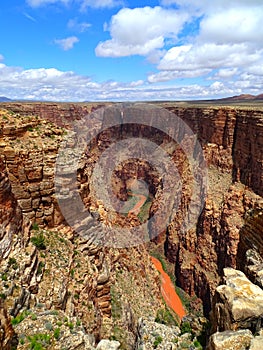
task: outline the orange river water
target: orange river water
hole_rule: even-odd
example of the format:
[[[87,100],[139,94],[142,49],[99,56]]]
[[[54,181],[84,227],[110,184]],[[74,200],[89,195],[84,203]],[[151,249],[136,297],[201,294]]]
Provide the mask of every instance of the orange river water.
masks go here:
[[[160,272],[161,276],[161,291],[164,299],[167,305],[182,319],[186,314],[181,301],[174,288],[174,286],[168,274],[163,270],[161,262],[157,259],[153,257],[151,257],[151,259],[156,269]]]
[[[166,303],[180,318],[181,320],[186,314],[186,313],[183,306],[181,301],[175,290],[174,286],[169,276],[163,269],[161,262],[157,259],[151,256],[151,259],[156,269],[160,272],[161,278],[161,289],[162,295]],[[137,215],[139,213],[140,209],[146,200],[147,199],[144,195],[133,193],[131,193],[131,195],[137,197],[139,200],[135,205],[129,212],[133,212]]]

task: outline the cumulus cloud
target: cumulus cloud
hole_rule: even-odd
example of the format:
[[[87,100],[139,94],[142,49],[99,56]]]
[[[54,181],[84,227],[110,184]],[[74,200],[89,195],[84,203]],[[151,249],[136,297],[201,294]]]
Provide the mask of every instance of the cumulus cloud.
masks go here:
[[[196,0],[160,0],[160,4],[164,6],[169,6],[174,5],[182,7],[180,8],[185,8],[190,9],[193,11],[197,11],[205,13],[212,12],[216,12],[220,10],[223,10],[230,7],[237,7],[242,6],[246,7],[257,6],[261,6],[263,1],[259,0],[249,0],[251,1],[243,0],[204,0],[200,1]]]
[[[249,64],[256,62],[261,59],[263,50],[251,50],[250,46],[243,43],[241,44],[225,44],[219,45],[212,43],[204,43],[206,44],[181,46],[170,48],[159,63],[158,68],[162,70],[182,70],[211,69],[215,69],[223,67],[243,67]]]
[[[213,79],[229,79],[233,77],[239,73],[239,70],[236,68],[226,68],[224,69],[219,69],[213,77]]]
[[[79,40],[76,36],[72,36],[64,39],[56,39],[55,38],[54,43],[58,45],[65,51],[69,50],[73,48],[75,43],[79,42]]]
[[[207,75],[212,70],[208,69],[197,69],[195,70],[190,70],[180,71],[176,70],[168,71],[163,71],[156,73],[152,73],[148,75],[148,82],[150,83],[154,83],[163,82],[171,80],[186,78],[193,78]]]
[[[91,80],[90,77],[78,75],[71,71],[64,72],[53,68],[48,69],[44,68],[24,70],[18,67],[10,67],[0,62],[0,95],[15,99],[27,99],[57,101],[88,101],[111,100],[119,101],[146,100],[166,100],[205,99],[235,95],[248,91],[252,93],[258,94],[262,92],[262,77],[255,77],[253,74],[243,73],[236,82],[228,80],[223,82],[219,80],[206,84],[208,85],[199,84],[177,85],[179,84],[170,85],[150,84],[141,80],[124,83],[113,81],[99,83]]]
[[[220,44],[225,43],[243,43],[245,42],[261,44],[263,35],[263,28],[262,24],[263,18],[263,6],[259,12],[258,8],[243,8],[234,8],[226,9],[221,12],[215,12],[203,19],[200,25],[200,39],[203,41],[208,41]]]
[[[111,99],[115,99],[126,94],[126,100],[129,95],[129,91],[133,91],[139,88],[144,82],[140,80],[127,83],[122,83],[114,81],[100,83],[92,81],[90,77],[78,75],[71,71],[64,72],[54,68],[45,69],[47,68],[31,69],[25,70],[19,67],[10,67],[0,62],[0,95],[7,96],[13,99],[30,99],[41,100],[64,101],[79,101],[90,100]]]
[[[109,25],[109,28],[111,39],[104,42],[100,42],[96,48],[96,55],[106,57],[117,57],[135,55],[141,55],[146,56],[155,50],[163,48],[165,43],[165,38],[173,38],[175,39],[182,29],[188,17],[187,13],[178,13],[177,11],[164,9],[158,6],[152,8],[147,6],[143,8],[133,8],[135,9],[125,8],[121,9],[117,14],[113,16]]]
[[[81,33],[85,32],[87,29],[91,27],[91,24],[86,22],[78,22],[78,21],[75,17],[74,19],[70,19],[67,24],[67,27],[72,30],[74,30]]]
[[[169,48],[160,59],[156,69],[161,71],[148,76],[148,82],[156,82],[188,77],[204,77],[204,74],[211,73],[209,79],[229,79],[233,77],[239,80],[239,75],[246,71],[252,71],[256,74],[260,74],[263,61],[262,36],[263,38],[263,5],[261,0],[253,0],[249,1],[243,0],[215,0],[212,2],[209,0],[198,1],[194,0],[161,0],[161,5],[168,9],[176,5],[179,11],[188,11],[191,15],[189,22],[189,26],[193,25],[195,20],[199,19],[199,26],[195,35],[183,37],[180,45]]]

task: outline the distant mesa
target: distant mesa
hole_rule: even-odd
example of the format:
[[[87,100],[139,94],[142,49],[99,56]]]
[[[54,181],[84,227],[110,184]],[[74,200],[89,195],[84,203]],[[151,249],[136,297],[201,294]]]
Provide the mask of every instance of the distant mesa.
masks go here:
[[[236,101],[252,101],[263,100],[263,94],[256,95],[246,94],[240,94],[242,95],[238,95],[230,97],[220,99],[220,101],[229,101],[227,102]]]
[[[0,102],[7,102],[12,101],[12,100],[4,96],[0,96]]]

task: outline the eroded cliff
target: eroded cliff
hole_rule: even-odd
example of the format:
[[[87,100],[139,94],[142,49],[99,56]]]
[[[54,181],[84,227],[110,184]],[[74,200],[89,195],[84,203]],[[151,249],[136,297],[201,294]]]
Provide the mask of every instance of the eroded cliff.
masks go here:
[[[67,324],[73,323],[76,331],[81,323],[87,333],[93,334],[97,341],[104,337],[114,337],[121,341],[123,349],[131,349],[134,345],[139,317],[156,315],[156,310],[165,308],[160,296],[158,275],[151,263],[148,251],[163,246],[167,260],[173,265],[176,283],[191,296],[196,295],[202,299],[206,316],[212,308],[213,298],[225,267],[239,268],[257,280],[259,274],[249,258],[244,263],[244,256],[251,249],[262,257],[262,218],[259,214],[262,209],[263,167],[262,151],[263,147],[263,112],[255,109],[216,107],[177,107],[169,105],[164,106],[186,122],[198,137],[206,159],[208,171],[208,190],[203,209],[195,227],[187,231],[181,231],[182,222],[188,210],[191,193],[189,167],[183,151],[177,148],[166,135],[150,128],[134,126],[113,128],[108,127],[112,122],[100,115],[101,125],[92,122],[98,129],[92,147],[88,150],[78,169],[79,188],[84,203],[93,213],[97,212],[102,220],[108,221],[111,216],[102,203],[96,201],[89,185],[89,178],[99,157],[109,145],[128,136],[138,136],[149,139],[164,148],[173,157],[182,180],[182,198],[177,214],[166,229],[149,245],[126,249],[101,248],[88,237],[77,235],[66,224],[57,201],[54,180],[57,155],[63,136],[70,132],[72,120],[82,120],[93,107],[88,104],[67,105],[47,104],[2,104],[7,110],[1,112],[1,149],[2,197],[1,246],[3,259],[0,270],[8,280],[2,282],[7,308],[14,318],[26,305],[39,320],[39,327],[43,334],[47,322],[51,323],[54,330],[60,322]],[[162,185],[155,169],[146,162],[127,162],[115,172],[115,190],[121,200],[126,201],[130,177],[137,177],[149,184],[151,206],[146,214],[151,216],[156,211]],[[38,309],[39,303],[46,310],[61,310],[56,320],[43,320],[43,311]],[[45,249],[35,246],[33,237],[45,241]],[[125,121],[125,116],[114,114],[117,123]],[[132,220],[132,226],[139,225],[136,215]],[[88,342],[83,339],[82,346],[87,346]],[[123,226],[127,217],[119,221]],[[151,239],[151,225],[147,232]],[[70,215],[75,215],[69,204]],[[197,197],[192,200],[197,203],[201,199]],[[171,205],[175,207],[178,203],[174,200]],[[70,317],[67,323],[62,320],[66,317]],[[29,220],[33,225],[29,231]],[[172,176],[169,181],[174,184]]]

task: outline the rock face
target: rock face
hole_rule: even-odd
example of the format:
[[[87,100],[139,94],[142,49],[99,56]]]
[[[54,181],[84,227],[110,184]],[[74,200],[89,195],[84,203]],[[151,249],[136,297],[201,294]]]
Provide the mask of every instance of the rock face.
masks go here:
[[[138,328],[138,338],[136,346],[136,350],[152,350],[156,348],[161,349],[177,349],[178,337],[180,334],[180,329],[174,326],[170,327],[165,326],[165,325],[143,319],[140,318]]]
[[[246,250],[256,247],[260,250],[262,239],[261,217],[248,220],[247,214],[262,207],[262,178],[263,174],[262,167],[262,144],[263,134],[262,111],[242,109],[220,108],[186,108],[166,106],[172,111],[183,119],[196,132],[204,150],[208,166],[208,192],[204,208],[197,224],[197,228],[181,235],[179,231],[180,223],[177,216],[176,221],[172,222],[168,229],[165,245],[167,259],[174,264],[177,282],[181,287],[191,295],[196,294],[205,302],[205,311],[207,316],[211,308],[212,296],[219,282],[222,271],[225,266],[244,269],[243,258]],[[245,136],[246,128],[251,121],[252,134]]]
[[[246,251],[246,258],[245,263],[244,270],[249,279],[255,284],[259,286],[262,290],[263,288],[263,258],[257,251],[250,249]]]
[[[20,209],[11,191],[11,187],[6,168],[5,164],[2,158],[0,158],[0,260],[7,257],[10,251],[11,245],[13,238],[14,234],[17,234],[22,227],[23,223],[22,214]]]
[[[223,284],[217,287],[216,290],[212,312],[212,317],[213,331],[217,331],[221,332],[227,330],[250,329],[253,333],[257,332],[262,328],[263,308],[263,290],[248,280],[243,272],[229,268],[224,268],[224,275]]]
[[[252,333],[248,330],[241,330],[237,331],[226,331],[219,333],[215,333],[210,339],[209,346],[208,344],[207,350],[223,350],[227,349],[236,350],[240,350],[253,349],[250,346],[252,338],[253,338]]]
[[[8,316],[7,310],[2,299],[0,299],[0,345],[2,350],[12,350],[12,349],[17,343],[17,341],[15,333],[13,328],[11,324],[11,320],[9,314]]]
[[[0,112],[0,213],[1,273],[4,277],[0,283],[6,302],[7,311],[15,318],[26,308],[35,308],[42,303],[46,311],[56,309],[64,312],[70,319],[76,316],[82,321],[87,333],[93,333],[96,343],[103,338],[116,337],[125,350],[133,350],[139,318],[151,315],[164,306],[160,296],[158,275],[152,267],[146,247],[118,250],[101,248],[94,244],[94,233],[84,236],[75,235],[65,223],[55,196],[54,168],[59,147],[65,133],[69,133],[72,121],[81,119],[91,111],[92,104],[21,103],[0,104],[7,109]],[[197,294],[203,301],[206,314],[211,310],[213,296],[225,267],[238,268],[246,273],[255,284],[262,287],[262,229],[263,161],[262,157],[263,139],[263,112],[257,109],[207,107],[203,108],[187,107],[164,106],[183,119],[198,136],[206,158],[208,169],[208,194],[196,227],[182,233],[180,229],[191,199],[194,205],[199,203],[200,197],[191,198],[189,167],[184,152],[178,150],[168,137],[149,128],[130,125],[118,129],[110,127],[100,134],[101,127],[108,127],[113,122],[128,121],[128,116],[116,115],[95,117],[92,123],[98,134],[79,165],[77,180],[83,201],[90,211],[106,221],[111,215],[101,203],[95,202],[89,186],[90,175],[100,155],[111,143],[126,137],[139,135],[155,142],[175,158],[175,162],[183,183],[181,204],[175,218],[156,240],[157,244],[164,245],[166,258],[174,265],[176,283],[191,295]],[[218,317],[217,330],[221,331],[247,327],[253,330],[260,328],[261,309],[257,304],[252,314],[249,306],[244,309],[245,317],[237,306],[248,299],[251,291],[261,300],[261,295],[258,289],[236,271],[226,269],[226,278],[233,282],[217,288],[216,295],[218,308],[212,310]],[[130,174],[147,180],[152,198],[161,199],[161,182],[154,169],[147,164],[127,162],[122,170],[117,169],[115,178],[121,200],[127,200],[127,185]],[[175,206],[177,190],[174,178],[169,178],[169,184],[174,193],[174,203],[168,203]],[[152,203],[150,214],[154,213],[158,203]],[[69,204],[68,210],[72,216],[76,214]],[[44,237],[45,249],[41,249],[41,237]],[[27,221],[34,223],[34,229],[30,230]],[[67,194],[67,182],[61,192]],[[224,315],[223,305],[227,304],[227,311]],[[138,218],[134,217],[133,224],[138,223]],[[173,349],[176,344],[168,344]],[[242,289],[240,283],[247,288]]]

